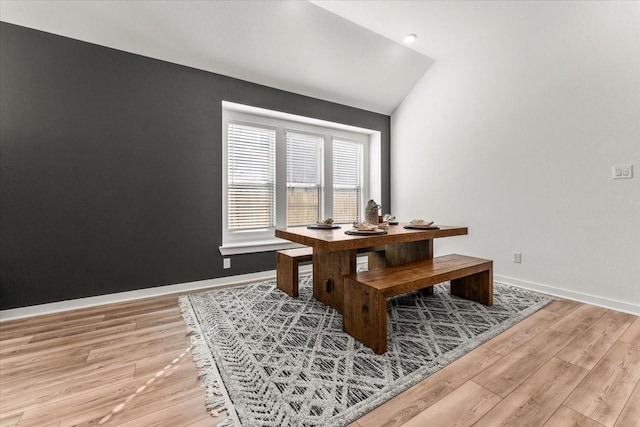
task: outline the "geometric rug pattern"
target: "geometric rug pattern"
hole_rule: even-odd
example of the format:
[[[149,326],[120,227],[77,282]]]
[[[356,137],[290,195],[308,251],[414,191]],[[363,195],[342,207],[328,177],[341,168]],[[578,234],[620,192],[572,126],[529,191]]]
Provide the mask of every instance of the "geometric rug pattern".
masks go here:
[[[194,359],[201,370],[201,377],[207,389],[209,410],[227,409],[229,417],[224,425],[261,426],[341,426],[348,424],[387,400],[410,387],[539,309],[551,301],[549,297],[498,283],[494,283],[494,303],[491,307],[449,295],[449,282],[434,286],[433,296],[412,292],[388,300],[388,352],[378,355],[342,331],[342,316],[312,297],[311,274],[300,277],[299,298],[291,298],[276,288],[274,280],[179,297],[180,305],[192,339]]]

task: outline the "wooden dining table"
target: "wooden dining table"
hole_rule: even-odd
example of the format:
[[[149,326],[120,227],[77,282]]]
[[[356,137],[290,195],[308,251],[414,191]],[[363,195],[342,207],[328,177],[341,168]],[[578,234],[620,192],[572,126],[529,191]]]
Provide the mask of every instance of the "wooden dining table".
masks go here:
[[[304,226],[275,229],[275,236],[313,248],[312,262],[313,266],[313,297],[343,314],[343,275],[356,272],[356,258],[358,253],[368,252],[368,268],[372,269],[403,264],[433,258],[433,241],[437,238],[458,236],[468,234],[468,227],[443,225],[437,225],[438,229],[421,229],[405,228],[409,223],[400,223],[396,225],[390,225],[385,234],[359,235],[352,235],[344,233],[352,228],[350,224],[333,229],[315,229]]]

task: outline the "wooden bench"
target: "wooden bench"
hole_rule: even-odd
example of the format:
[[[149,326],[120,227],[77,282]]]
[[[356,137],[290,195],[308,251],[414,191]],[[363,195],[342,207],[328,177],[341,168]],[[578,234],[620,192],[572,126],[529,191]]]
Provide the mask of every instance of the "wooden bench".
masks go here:
[[[382,355],[387,349],[387,299],[395,296],[429,287],[447,281],[451,281],[451,294],[488,305],[493,304],[493,261],[484,259],[454,254],[426,260],[345,275],[344,280],[343,326],[345,331],[377,353]]]
[[[277,287],[292,297],[298,297],[298,292],[299,269],[298,266],[300,262],[308,262],[312,260],[312,247],[305,247],[303,248],[298,248],[278,251],[276,254],[276,263]]]

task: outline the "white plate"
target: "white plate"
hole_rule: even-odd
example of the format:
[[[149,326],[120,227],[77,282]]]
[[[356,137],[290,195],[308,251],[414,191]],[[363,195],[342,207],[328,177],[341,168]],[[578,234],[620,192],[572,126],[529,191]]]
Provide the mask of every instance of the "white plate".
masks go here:
[[[341,228],[341,226],[334,224],[314,224],[307,226],[307,228],[312,229],[337,229]]]
[[[371,230],[364,230],[353,229],[345,231],[346,234],[363,235],[379,235],[386,234],[387,232],[388,231],[379,229]]]
[[[433,224],[428,225],[424,224],[420,225],[413,225],[409,224],[404,227],[405,228],[411,229],[415,229],[432,230],[439,229],[439,227]]]

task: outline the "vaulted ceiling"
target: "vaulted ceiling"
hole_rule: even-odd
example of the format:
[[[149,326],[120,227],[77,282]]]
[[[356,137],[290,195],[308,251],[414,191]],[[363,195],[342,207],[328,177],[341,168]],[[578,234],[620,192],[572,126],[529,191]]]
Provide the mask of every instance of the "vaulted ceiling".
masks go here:
[[[570,18],[576,5],[587,7],[594,2],[574,1],[540,2],[492,1],[408,1],[375,0],[258,1],[220,0],[203,1],[95,0],[88,1],[66,0],[0,0],[0,20],[117,49],[226,75],[285,90],[390,115],[434,62],[465,49],[471,49],[526,33],[531,34],[544,30],[547,23]],[[418,33],[418,40],[408,48],[400,40],[408,33]]]
[[[154,58],[218,73],[289,91],[386,114],[390,114],[427,70],[433,61],[428,57],[306,1],[76,1],[7,1],[0,2],[0,20],[7,22]]]

